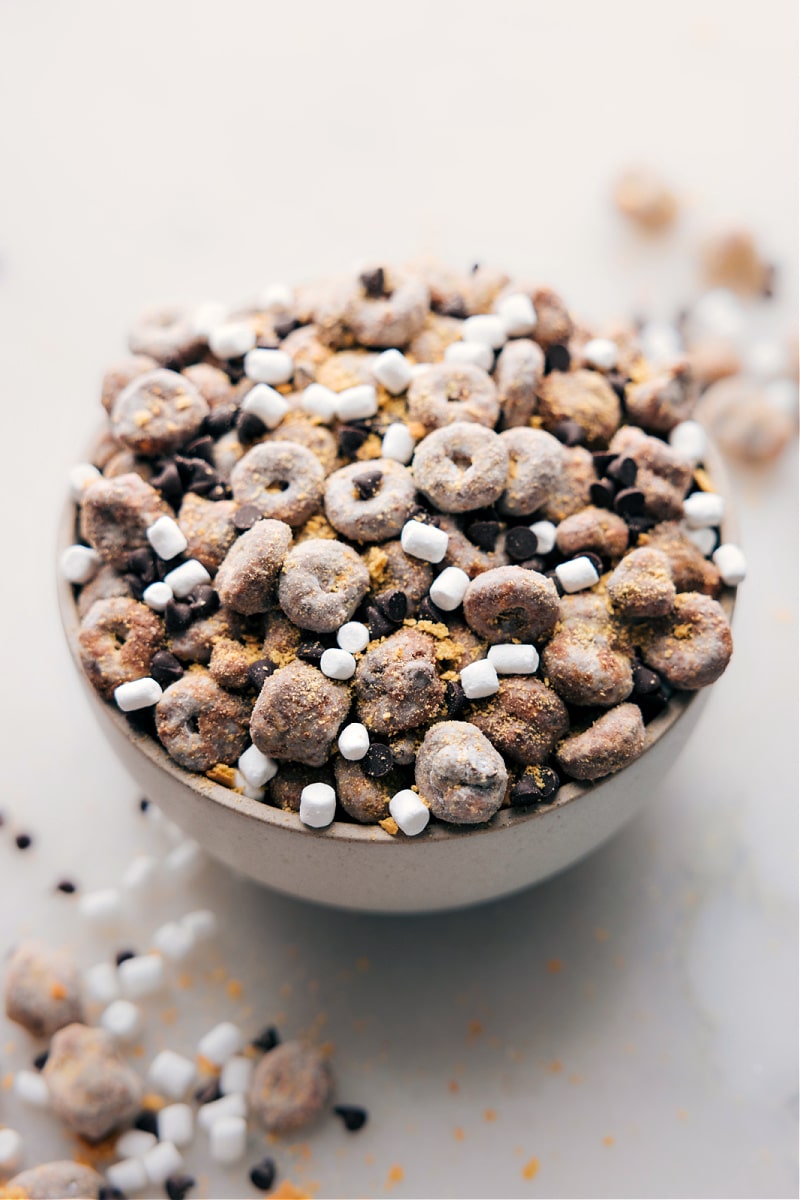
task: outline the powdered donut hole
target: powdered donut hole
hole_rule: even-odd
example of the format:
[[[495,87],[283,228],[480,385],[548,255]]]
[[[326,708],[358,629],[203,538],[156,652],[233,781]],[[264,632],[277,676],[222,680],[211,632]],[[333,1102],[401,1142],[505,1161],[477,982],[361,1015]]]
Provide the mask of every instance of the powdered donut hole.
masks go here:
[[[434,431],[419,444],[413,458],[413,472],[418,489],[440,510],[446,512],[463,512],[491,505],[499,498],[506,486],[509,470],[509,454],[502,437],[483,427],[470,422],[455,422]]]

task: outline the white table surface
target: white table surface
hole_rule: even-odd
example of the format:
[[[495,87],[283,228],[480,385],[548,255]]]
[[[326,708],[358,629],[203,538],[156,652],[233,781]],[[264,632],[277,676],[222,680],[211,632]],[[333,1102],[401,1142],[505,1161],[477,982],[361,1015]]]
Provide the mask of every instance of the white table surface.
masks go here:
[[[308,277],[366,256],[435,251],[455,262],[496,261],[560,285],[575,308],[591,316],[640,309],[668,314],[692,292],[696,239],[725,218],[751,223],[781,266],[780,293],[767,318],[778,331],[791,326],[796,275],[795,21],[789,0],[750,6],[707,0],[528,3],[281,4],[91,0],[73,4],[7,2],[1,9],[0,370],[4,396],[3,754],[0,951],[26,933],[70,943],[85,965],[128,944],[141,948],[158,920],[202,903],[219,911],[224,936],[191,970],[196,985],[153,1003],[149,1045],[191,1050],[199,1034],[224,1015],[253,1030],[275,1021],[286,1035],[310,1031],[333,1042],[340,1098],[369,1108],[369,1127],[349,1136],[333,1118],[307,1141],[275,1150],[283,1176],[323,1197],[779,1197],[797,1195],[796,660],[796,468],[792,452],[764,472],[738,472],[742,537],[752,568],[737,609],[735,658],[667,786],[656,779],[646,812],[592,859],[535,890],[480,909],[430,918],[382,919],[321,910],[268,893],[211,864],[189,891],[167,893],[110,937],[88,936],[53,883],[69,874],[85,889],[114,883],[133,852],[164,847],[162,834],[137,811],[137,793],[98,736],[61,641],[52,588],[54,524],[68,466],[79,457],[98,413],[98,379],[140,306],[157,299],[235,299],[270,281]],[[606,200],[615,170],[633,158],[656,163],[674,180],[687,206],[677,232],[647,245],[619,226]],[[72,1149],[49,1117],[24,1111],[0,1088],[0,1120],[25,1132],[29,1163]],[[211,1172],[199,1145],[187,1158],[208,1198],[254,1195],[241,1168]],[[9,1025],[0,1043],[4,1073],[27,1062],[34,1051],[25,1034]],[[12,843],[21,829],[36,839],[24,855]],[[229,978],[242,982],[240,999],[225,992]]]

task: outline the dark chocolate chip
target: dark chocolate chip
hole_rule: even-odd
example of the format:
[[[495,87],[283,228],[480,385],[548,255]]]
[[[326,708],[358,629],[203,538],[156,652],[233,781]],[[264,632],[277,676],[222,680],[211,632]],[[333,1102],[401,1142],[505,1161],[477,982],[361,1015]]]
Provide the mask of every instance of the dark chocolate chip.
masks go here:
[[[466,697],[460,682],[451,680],[446,683],[445,702],[448,716],[452,719],[456,718],[463,712],[466,707]]]
[[[642,665],[637,663],[633,668],[633,694],[640,696],[649,695],[659,690],[662,681],[658,674]]]
[[[584,441],[585,435],[584,429],[575,421],[568,418],[557,423],[551,431],[554,436],[565,445],[569,447],[573,447],[579,445]]]
[[[177,509],[182,499],[184,488],[178,468],[174,462],[166,462],[159,473],[150,480],[151,485],[158,490],[172,507]]]
[[[66,879],[60,881],[56,886],[56,890],[64,894],[73,894],[78,890],[76,885],[73,881]]]
[[[169,600],[165,610],[165,623],[167,631],[171,633],[179,632],[186,629],[191,624],[192,618],[192,612],[189,604],[173,600]]]
[[[213,410],[205,419],[204,427],[209,435],[214,439],[218,439],[233,428],[238,415],[238,409],[233,406],[221,406]]]
[[[44,1050],[34,1058],[33,1063],[34,1068],[39,1071],[42,1071],[47,1062],[49,1057],[49,1050]]]
[[[401,591],[396,590],[376,596],[376,602],[382,613],[393,623],[399,624],[405,619],[408,608],[407,596]]]
[[[334,1109],[335,1114],[341,1118],[347,1130],[351,1132],[355,1132],[361,1129],[366,1123],[368,1119],[368,1113],[362,1108],[349,1105],[336,1105]]]
[[[263,658],[251,664],[248,670],[248,680],[250,684],[256,691],[260,692],[267,677],[272,674],[275,668],[271,660],[267,658]]]
[[[287,337],[291,332],[300,327],[300,322],[290,315],[287,315],[274,318],[273,323],[273,327],[276,334],[280,339]]]
[[[210,616],[220,608],[220,598],[215,589],[210,584],[200,584],[187,596],[193,619],[200,619]]]
[[[608,480],[604,479],[592,483],[589,490],[590,494],[590,499],[593,505],[605,509],[612,509],[615,496],[615,490],[612,484]]]
[[[385,294],[385,271],[381,266],[371,271],[364,272],[359,275],[359,280],[367,296],[371,298],[382,298]]]
[[[244,411],[239,414],[236,424],[237,437],[242,445],[249,445],[265,435],[267,431],[267,426],[254,412]]]
[[[244,376],[244,356],[238,356],[238,357],[227,360],[221,364],[222,368],[225,372],[232,383],[239,383]]]
[[[15,843],[18,849],[25,850],[31,847],[33,840],[30,834],[22,833],[15,836]]]
[[[280,1044],[281,1039],[277,1029],[273,1026],[269,1026],[262,1031],[258,1036],[250,1042],[253,1047],[266,1053],[273,1049]]]
[[[102,1184],[97,1193],[97,1200],[127,1200],[127,1198],[121,1190],[110,1184]]]
[[[342,456],[351,458],[354,457],[367,438],[368,434],[367,430],[354,425],[342,426],[339,431],[338,442],[339,451]]]
[[[127,722],[131,728],[137,733],[158,739],[157,738],[155,715],[155,707],[151,706],[130,712],[124,714]]]
[[[546,578],[550,579],[556,589],[558,596],[561,597],[565,594],[564,589],[555,571],[553,570],[545,572]]]
[[[261,519],[261,512],[255,505],[247,504],[236,510],[233,519],[234,528],[242,532],[249,530],[257,521]]]
[[[158,1136],[158,1128],[157,1115],[153,1110],[147,1109],[142,1109],[133,1122],[135,1128]]]
[[[525,772],[511,789],[510,800],[512,807],[523,807],[534,804],[550,804],[558,792],[560,785],[559,777],[553,769],[543,766],[534,768],[534,773]]]
[[[544,373],[548,374],[554,371],[565,372],[569,371],[571,362],[571,356],[568,348],[564,345],[558,344],[554,344],[545,352],[545,364]]]
[[[609,466],[607,472],[610,477],[615,480],[622,488],[629,489],[635,484],[638,470],[636,461],[628,456],[616,458]]]
[[[625,518],[629,531],[629,546],[633,547],[637,545],[639,534],[647,532],[654,527],[656,523],[654,519],[646,516],[630,516]]]
[[[188,1193],[195,1185],[196,1181],[192,1176],[184,1174],[176,1174],[168,1177],[165,1181],[165,1189],[168,1200],[184,1200]]]
[[[525,569],[534,571],[540,573],[545,573],[547,566],[546,558],[541,556],[532,556],[531,558],[521,561],[517,565]]]
[[[619,457],[615,454],[607,451],[599,451],[592,454],[593,464],[599,480],[606,474],[609,466]]]
[[[267,1157],[252,1167],[249,1173],[249,1177],[250,1181],[255,1188],[264,1191],[270,1191],[274,1185],[277,1173],[276,1164],[272,1158]]]
[[[297,658],[314,665],[319,665],[325,649],[322,643],[318,641],[309,641],[300,643],[296,652]]]
[[[136,957],[136,953],[134,950],[126,949],[116,953],[115,958],[116,965],[119,966],[124,962]]]
[[[214,443],[212,437],[204,435],[197,438],[185,447],[185,455],[191,458],[203,460],[210,465],[214,466]]]
[[[392,768],[394,761],[392,751],[387,745],[376,742],[370,745],[362,761],[363,768],[366,774],[375,778],[380,778],[386,775]]]
[[[511,529],[507,532],[505,540],[505,549],[512,561],[519,562],[530,558],[538,552],[538,540],[536,534],[526,526],[519,526]]]
[[[194,1094],[195,1101],[201,1106],[215,1101],[221,1098],[222,1094],[219,1078],[214,1078],[209,1080],[196,1090]]]
[[[442,610],[438,608],[427,594],[420,603],[418,615],[420,619],[438,623],[447,623],[448,614]]]
[[[438,303],[433,306],[434,310],[440,314],[462,320],[466,318],[468,314],[466,305],[464,300],[460,295],[456,295],[443,302]]]
[[[643,513],[645,505],[645,497],[643,492],[635,488],[626,488],[617,493],[614,503],[614,510],[623,517],[634,517],[639,516]]]
[[[370,634],[371,639],[379,638],[388,636],[396,631],[396,625],[385,616],[381,610],[374,606],[368,606],[366,614],[366,619]]]
[[[149,549],[144,548],[132,552],[128,558],[127,566],[130,573],[139,577],[144,584],[150,584],[156,580],[156,563],[154,555]]]
[[[601,557],[592,551],[583,550],[572,555],[570,560],[585,558],[589,560],[596,571],[598,575],[602,575],[604,569]]]
[[[625,389],[626,385],[629,381],[624,375],[618,372],[609,372],[606,376],[607,381],[614,391],[621,402],[625,401]]]
[[[382,471],[373,469],[353,479],[353,483],[359,499],[363,501],[373,498],[379,491],[383,477]]]
[[[131,597],[138,601],[142,600],[146,585],[140,577],[134,574],[127,574],[123,577],[131,596]]]
[[[501,529],[500,523],[496,521],[475,521],[465,528],[466,537],[475,545],[487,552],[494,551]]]
[[[207,497],[219,487],[220,483],[219,478],[214,468],[201,458],[191,459],[192,467],[191,477],[186,489],[189,493]]]
[[[146,798],[142,797],[139,802],[139,808],[142,813],[146,812],[150,807],[151,802]]]
[[[163,689],[183,677],[184,669],[179,660],[167,650],[161,650],[156,653],[151,660],[150,667],[150,674]]]
[[[662,686],[655,692],[645,695],[639,695],[633,694],[631,698],[641,711],[643,721],[646,725],[667,708],[671,694]]]

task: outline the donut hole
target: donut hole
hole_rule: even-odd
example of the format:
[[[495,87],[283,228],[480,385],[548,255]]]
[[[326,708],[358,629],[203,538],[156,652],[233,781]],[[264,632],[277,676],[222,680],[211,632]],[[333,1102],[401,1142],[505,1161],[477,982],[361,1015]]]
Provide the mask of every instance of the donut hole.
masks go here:
[[[264,491],[268,494],[278,494],[286,491],[290,486],[289,480],[274,480],[265,486]]]
[[[193,736],[200,736],[199,713],[193,713],[186,720],[186,731]]]
[[[473,465],[473,460],[472,456],[463,451],[454,451],[449,456],[451,461],[460,471],[465,472],[469,470]]]

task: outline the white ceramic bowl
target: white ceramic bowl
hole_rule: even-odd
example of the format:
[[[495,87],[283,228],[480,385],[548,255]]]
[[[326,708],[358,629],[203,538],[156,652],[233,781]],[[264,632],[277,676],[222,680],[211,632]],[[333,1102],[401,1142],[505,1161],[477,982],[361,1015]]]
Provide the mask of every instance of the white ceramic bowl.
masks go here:
[[[575,863],[613,835],[645,804],[654,780],[661,780],[676,760],[701,715],[708,692],[675,694],[668,707],[647,726],[647,748],[638,760],[620,772],[594,784],[569,783],[561,788],[553,805],[530,810],[502,809],[488,825],[469,829],[434,823],[418,838],[393,837],[378,827],[336,822],[322,831],[310,830],[295,815],[249,799],[178,766],[152,737],[134,731],[120,711],[99,698],[80,667],[77,612],[71,585],[59,579],[59,603],[68,644],[102,732],[145,795],[214,856],[255,880],[302,899],[358,910],[391,913],[433,912],[493,899],[538,882]],[[69,504],[65,512],[59,536],[59,550],[75,541],[76,506]],[[708,457],[712,476],[730,504],[730,491],[716,455]],[[727,515],[724,530],[725,540],[734,540],[732,517]],[[723,601],[730,620],[734,597],[728,592]]]

